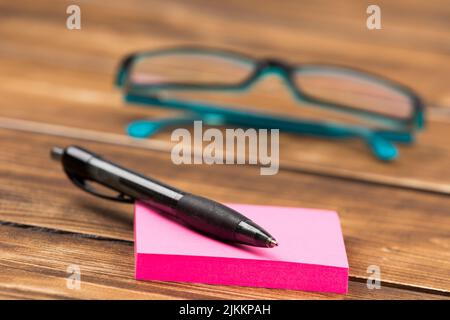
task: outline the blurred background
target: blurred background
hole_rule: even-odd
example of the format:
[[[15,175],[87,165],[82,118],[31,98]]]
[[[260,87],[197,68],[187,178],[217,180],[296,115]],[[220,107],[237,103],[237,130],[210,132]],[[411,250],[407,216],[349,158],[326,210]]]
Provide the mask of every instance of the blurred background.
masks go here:
[[[373,2],[367,1],[282,1],[233,1],[148,1],[142,0],[110,1],[106,4],[102,1],[28,1],[21,0],[12,2],[0,1],[2,58],[10,62],[12,68],[15,63],[38,63],[41,68],[56,68],[60,66],[69,71],[91,71],[99,76],[108,73],[111,80],[119,58],[132,51],[162,47],[167,45],[196,44],[229,48],[259,56],[279,56],[298,63],[310,61],[336,64],[345,64],[375,72],[406,84],[420,92],[430,105],[450,107],[449,85],[450,81],[449,58],[450,35],[449,26],[450,7],[447,1],[376,1],[382,12],[382,30],[369,30],[366,25],[367,7]],[[72,4],[80,5],[83,22],[79,31],[66,29],[66,8]],[[30,68],[28,73],[21,76],[31,79],[34,70]],[[46,79],[42,77],[41,82],[45,83]]]
[[[85,0],[0,0],[0,205],[0,233],[1,253],[0,297],[61,298],[247,298],[365,298],[448,298],[450,289],[450,221],[450,6],[448,0],[344,0],[277,1],[235,0],[220,1],[208,0]],[[302,135],[280,134],[280,171],[274,176],[261,176],[258,166],[176,166],[170,160],[170,129],[151,138],[137,141],[126,136],[126,124],[138,119],[165,117],[176,112],[162,108],[148,108],[124,102],[122,91],[113,85],[120,59],[131,52],[179,45],[198,45],[233,50],[259,58],[276,57],[293,64],[311,63],[336,64],[364,70],[389,78],[415,90],[426,103],[426,129],[420,132],[414,145],[399,145],[399,158],[388,163],[377,160],[360,139],[336,140]],[[339,212],[350,266],[349,295],[328,295],[291,291],[159,282],[138,282],[134,280],[133,236],[133,215],[131,206],[101,201],[74,188],[48,154],[50,147],[80,144],[126,166],[184,190],[223,202],[332,209]],[[302,117],[307,114],[293,102],[292,96],[276,77],[269,77],[240,97],[213,95],[214,99],[267,109],[288,115],[295,112]],[[66,286],[66,267],[73,263],[82,266],[83,291],[70,290]],[[367,290],[366,280],[372,275],[366,271],[369,265],[381,266],[383,290]],[[69,5],[78,5],[81,11],[81,30],[66,28]],[[369,30],[367,7],[374,4],[381,8],[381,29]]]
[[[0,116],[99,131],[124,134],[126,125],[132,120],[164,116],[171,112],[160,108],[144,108],[127,104],[122,101],[122,94],[113,84],[117,67],[122,57],[131,52],[183,45],[199,45],[235,50],[258,58],[277,57],[294,64],[309,63],[340,64],[372,72],[404,84],[419,93],[427,105],[427,129],[419,135],[417,146],[401,148],[401,157],[394,163],[386,164],[376,161],[361,141],[338,142],[308,137],[299,138],[286,135],[281,138],[281,159],[285,165],[323,171],[336,169],[355,172],[362,177],[369,175],[393,176],[394,183],[407,184],[409,180],[425,182],[432,190],[449,192],[450,174],[448,163],[450,155],[450,7],[447,1],[376,1],[381,10],[381,30],[368,30],[367,23],[369,1],[216,1],[153,1],[141,0],[119,1],[33,1],[19,0],[14,2],[0,1],[0,68]],[[263,82],[246,95],[239,97],[242,103],[274,108],[281,113],[299,112],[286,89],[273,79]],[[81,8],[81,30],[66,29],[67,7],[74,4]],[[168,140],[168,134],[161,133],[156,138]],[[86,113],[92,121],[86,121]]]

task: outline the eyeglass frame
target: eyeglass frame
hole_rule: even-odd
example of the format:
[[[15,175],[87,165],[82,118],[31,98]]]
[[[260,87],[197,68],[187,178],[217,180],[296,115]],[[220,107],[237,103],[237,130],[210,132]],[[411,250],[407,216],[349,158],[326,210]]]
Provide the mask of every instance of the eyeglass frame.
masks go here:
[[[248,55],[228,50],[187,46],[137,52],[127,55],[120,63],[115,82],[117,86],[125,90],[125,101],[139,104],[160,106],[184,110],[189,112],[184,117],[163,119],[135,121],[128,128],[128,133],[133,136],[140,137],[147,137],[167,126],[177,124],[186,123],[196,120],[203,120],[208,123],[242,125],[248,127],[269,128],[276,128],[289,132],[308,134],[337,138],[356,137],[363,138],[369,145],[377,158],[388,161],[397,157],[398,153],[396,149],[388,140],[404,143],[412,143],[414,139],[414,132],[424,128],[424,104],[418,95],[412,90],[400,84],[380,76],[353,68],[327,64],[306,64],[294,65],[279,59],[256,59]],[[253,85],[269,74],[275,74],[282,78],[297,102],[305,102],[315,106],[327,108],[349,113],[382,123],[395,128],[394,130],[379,130],[361,126],[340,124],[331,122],[324,122],[306,121],[279,116],[246,109],[232,109],[220,106],[180,100],[163,99],[152,94],[138,92],[142,90],[203,90],[244,92],[251,89]],[[304,93],[294,80],[294,73],[309,69],[313,70],[317,68],[337,68],[338,73],[346,72],[363,79],[374,81],[400,93],[410,99],[412,108],[411,116],[407,119],[402,119],[323,100],[312,97]],[[231,84],[208,83],[204,84],[196,83],[172,83],[133,84],[134,88],[130,88],[128,81],[130,73],[134,65],[138,60],[172,53],[208,54],[251,63],[253,68],[248,77],[239,83]]]

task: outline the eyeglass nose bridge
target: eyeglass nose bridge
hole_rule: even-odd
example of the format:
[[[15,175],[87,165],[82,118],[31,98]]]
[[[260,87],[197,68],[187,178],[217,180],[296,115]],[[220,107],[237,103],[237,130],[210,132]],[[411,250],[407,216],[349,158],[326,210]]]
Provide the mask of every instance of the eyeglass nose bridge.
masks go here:
[[[256,71],[261,76],[268,74],[276,74],[281,76],[284,77],[291,73],[292,67],[292,66],[285,62],[275,58],[267,58],[262,60],[258,63]]]
[[[281,79],[284,83],[289,91],[297,98],[297,92],[293,89],[292,76],[294,67],[284,61],[274,58],[267,58],[259,61],[256,67],[255,72],[250,82],[251,82],[253,86],[256,81],[260,81],[267,76],[274,75]]]

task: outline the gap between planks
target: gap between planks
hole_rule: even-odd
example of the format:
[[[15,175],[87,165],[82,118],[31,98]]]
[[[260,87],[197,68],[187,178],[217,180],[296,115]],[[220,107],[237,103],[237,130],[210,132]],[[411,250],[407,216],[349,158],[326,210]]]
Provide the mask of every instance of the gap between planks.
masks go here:
[[[53,234],[58,235],[69,235],[77,237],[82,238],[99,241],[104,241],[114,243],[120,243],[126,245],[133,246],[134,242],[129,240],[124,240],[105,237],[89,234],[85,234],[81,233],[50,228],[34,226],[34,225],[18,223],[9,222],[0,220],[0,226],[7,226],[24,230],[29,230],[37,232]],[[407,291],[411,291],[420,293],[431,294],[440,296],[445,297],[450,297],[450,292],[433,289],[424,287],[409,285],[393,282],[382,281],[381,286],[395,289],[399,289]],[[349,275],[348,280],[355,282],[364,283],[369,279],[362,277]]]

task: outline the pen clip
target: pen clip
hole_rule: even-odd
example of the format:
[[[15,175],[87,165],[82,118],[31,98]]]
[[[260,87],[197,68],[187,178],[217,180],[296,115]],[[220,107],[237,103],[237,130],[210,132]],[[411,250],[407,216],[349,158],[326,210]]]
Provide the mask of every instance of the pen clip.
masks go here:
[[[105,199],[124,203],[134,203],[135,199],[121,193],[120,192],[117,196],[113,196],[99,192],[91,185],[86,181],[91,181],[82,178],[76,175],[70,173],[66,171],[66,174],[72,183],[84,191],[89,193],[95,196]]]

